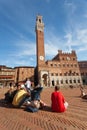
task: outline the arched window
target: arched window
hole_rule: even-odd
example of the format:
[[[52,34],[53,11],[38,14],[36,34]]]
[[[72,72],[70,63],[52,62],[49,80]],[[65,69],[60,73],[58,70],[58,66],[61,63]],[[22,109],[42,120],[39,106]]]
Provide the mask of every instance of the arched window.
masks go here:
[[[52,80],[52,86],[56,85],[54,84],[54,80]]]

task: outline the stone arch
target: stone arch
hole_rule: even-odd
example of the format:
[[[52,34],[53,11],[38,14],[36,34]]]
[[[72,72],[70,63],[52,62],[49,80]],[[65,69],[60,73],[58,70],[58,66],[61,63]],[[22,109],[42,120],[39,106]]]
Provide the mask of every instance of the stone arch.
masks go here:
[[[47,79],[48,75],[47,74],[43,74],[42,79],[43,77],[43,82],[44,86],[47,86],[48,84]]]
[[[55,86],[55,83],[53,79],[52,82],[52,86]]]

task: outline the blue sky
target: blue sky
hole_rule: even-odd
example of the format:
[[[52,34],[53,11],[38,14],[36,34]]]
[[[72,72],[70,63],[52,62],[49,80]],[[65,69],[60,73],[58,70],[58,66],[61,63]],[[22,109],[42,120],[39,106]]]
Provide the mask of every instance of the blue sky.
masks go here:
[[[9,67],[24,66],[36,66],[36,38],[35,29],[36,17],[38,14],[43,16],[43,21],[45,25],[44,33],[45,43],[45,51],[46,59],[50,60],[52,58],[57,54],[58,50],[62,50],[64,52],[71,52],[71,50],[75,50],[76,52],[78,61],[80,61],[87,60],[87,0],[0,0],[0,65],[5,65]]]

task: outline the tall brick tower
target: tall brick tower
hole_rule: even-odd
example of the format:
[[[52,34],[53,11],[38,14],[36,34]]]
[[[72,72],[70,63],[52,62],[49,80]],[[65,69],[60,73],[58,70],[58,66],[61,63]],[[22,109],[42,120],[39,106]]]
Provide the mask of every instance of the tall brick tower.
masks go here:
[[[36,18],[36,24],[35,28],[36,34],[36,50],[37,62],[37,66],[35,70],[35,84],[38,85],[36,84],[41,84],[41,71],[43,67],[45,64],[45,57],[44,42],[44,24],[42,20],[42,16],[38,15]]]
[[[45,56],[44,45],[44,24],[42,20],[42,16],[37,16],[36,19],[36,29],[35,27],[36,35],[36,45],[37,51],[36,49],[37,55],[37,66],[39,66],[43,64],[44,64],[45,60]]]

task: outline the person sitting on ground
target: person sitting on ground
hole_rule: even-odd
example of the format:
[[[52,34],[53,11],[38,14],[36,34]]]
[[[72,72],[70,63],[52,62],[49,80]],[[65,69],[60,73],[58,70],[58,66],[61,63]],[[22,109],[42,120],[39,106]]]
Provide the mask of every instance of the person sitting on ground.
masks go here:
[[[31,92],[31,101],[38,102],[39,102],[40,106],[39,104],[39,108],[42,108],[46,106],[46,104],[40,99],[41,97],[40,96],[43,89],[43,86],[42,88],[39,84],[36,86],[35,87]]]
[[[14,90],[13,86],[10,86],[9,90],[5,93],[5,96],[4,101],[7,103],[12,103],[13,98],[13,94]]]
[[[18,85],[17,83],[15,87],[11,86],[10,86],[9,90],[5,93],[5,99],[4,99],[6,103],[12,103],[13,99],[15,95],[20,89],[21,84],[19,82]]]
[[[82,85],[80,85],[81,97],[85,96],[86,94],[85,93]]]
[[[30,111],[35,112],[33,111],[37,111],[41,108],[43,108],[47,105],[40,99],[40,95],[43,89],[44,88],[39,85],[37,85],[31,92],[31,101],[28,100],[28,101],[23,104],[25,105],[27,110]]]
[[[87,95],[84,91],[84,90],[83,86],[80,85],[81,97],[83,99],[87,99]]]
[[[14,107],[21,107],[26,99],[29,98],[30,95],[29,94],[26,90],[24,84],[20,84],[18,85],[19,87],[18,86],[19,89],[16,93],[13,99],[12,104]]]
[[[51,96],[51,100],[52,104],[51,103],[51,108],[53,112],[63,112],[67,109],[68,105],[68,104],[65,100],[63,94],[59,91],[60,87],[59,86],[55,86],[55,90],[56,91],[52,92]]]

